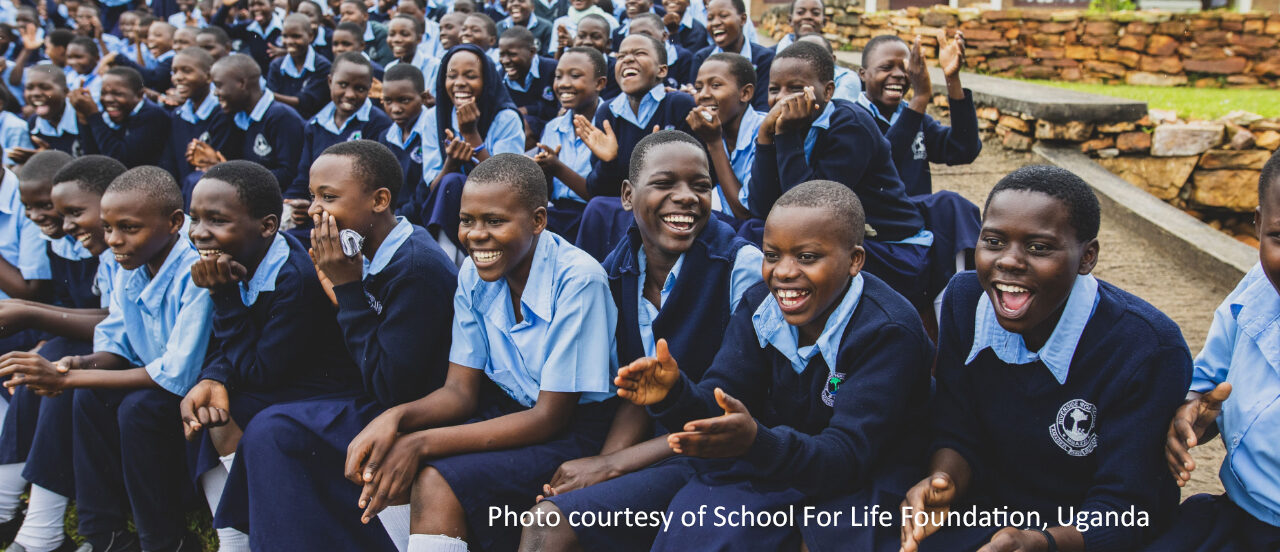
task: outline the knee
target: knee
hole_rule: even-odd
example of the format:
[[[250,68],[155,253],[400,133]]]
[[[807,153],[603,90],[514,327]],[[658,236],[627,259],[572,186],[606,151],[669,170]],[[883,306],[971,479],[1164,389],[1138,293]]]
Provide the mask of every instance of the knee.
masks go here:
[[[534,520],[549,520],[544,523],[535,523],[527,526],[522,530],[519,548],[520,552],[546,551],[550,552],[559,551],[578,550],[578,545],[576,535],[570,526],[558,506],[550,500],[543,500],[530,509]]]
[[[411,502],[414,507],[418,508],[439,500],[441,496],[452,496],[452,490],[447,481],[439,471],[433,466],[427,466],[420,471],[414,481],[411,492]]]
[[[167,423],[175,428],[180,427],[180,418],[177,413],[177,403],[169,392],[162,390],[143,389],[129,393],[121,402],[116,414],[121,432],[126,433],[134,431],[150,431],[160,427]]]
[[[263,455],[290,457],[312,453],[316,448],[312,433],[285,410],[277,407],[268,407],[253,418],[253,423],[245,425],[239,444],[238,455],[242,458]]]

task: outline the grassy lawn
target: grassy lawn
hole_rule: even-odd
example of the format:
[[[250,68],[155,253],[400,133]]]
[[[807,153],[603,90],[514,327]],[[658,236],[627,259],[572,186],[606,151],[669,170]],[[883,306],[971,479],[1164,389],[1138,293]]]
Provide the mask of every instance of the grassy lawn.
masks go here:
[[[1180,118],[1214,119],[1236,110],[1248,111],[1267,117],[1280,117],[1280,91],[1272,89],[1226,89],[1089,84],[1046,80],[1033,80],[1034,83],[1121,98],[1146,101],[1150,109],[1176,110]]]

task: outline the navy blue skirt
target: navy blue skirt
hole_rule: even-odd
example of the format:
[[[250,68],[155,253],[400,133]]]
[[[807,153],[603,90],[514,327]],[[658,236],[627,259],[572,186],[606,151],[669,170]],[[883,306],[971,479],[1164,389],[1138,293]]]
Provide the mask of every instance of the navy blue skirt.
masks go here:
[[[563,198],[558,200],[554,200],[548,208],[547,227],[555,233],[567,239],[576,239],[579,234],[581,220],[587,204],[568,198]]]
[[[633,511],[661,512],[666,511],[673,498],[695,476],[696,470],[690,458],[681,455],[660,461],[647,468],[590,486],[545,499],[555,504],[567,520],[576,522],[571,525],[583,550],[646,551],[663,528],[632,524],[609,526],[581,523],[584,514],[593,518],[600,514],[622,511],[629,508]]]
[[[74,497],[73,441],[72,432],[72,408],[74,393],[65,392],[56,397],[44,397],[40,399],[39,410],[23,473],[24,479],[63,496]],[[56,337],[46,342],[39,353],[52,362],[67,356],[92,354],[92,343],[61,337]]]
[[[307,398],[315,393],[305,389],[285,388],[269,392],[231,391],[229,395],[231,416],[242,431],[246,430],[251,420],[264,409],[274,404],[294,401]],[[188,461],[191,478],[198,484],[198,478],[216,465],[220,464],[219,455],[207,431],[203,431],[199,439],[188,443]]]
[[[1144,550],[1151,552],[1175,550],[1187,552],[1244,552],[1280,550],[1280,528],[1261,521],[1239,507],[1226,495],[1198,494],[1187,499],[1179,508],[1176,520],[1167,532],[1159,537]]]

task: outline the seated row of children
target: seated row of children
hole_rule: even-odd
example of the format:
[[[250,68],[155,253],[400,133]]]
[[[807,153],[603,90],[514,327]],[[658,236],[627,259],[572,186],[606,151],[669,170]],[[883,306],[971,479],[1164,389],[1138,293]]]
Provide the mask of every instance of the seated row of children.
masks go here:
[[[1218,310],[1205,349],[1193,363],[1177,325],[1144,301],[1090,275],[1097,262],[1100,207],[1089,186],[1067,170],[1033,165],[1006,175],[985,200],[975,271],[955,276],[945,294],[936,351],[914,306],[866,267],[865,206],[847,184],[814,179],[780,194],[766,218],[759,250],[714,215],[712,165],[700,141],[680,131],[659,131],[637,142],[620,192],[632,226],[602,265],[548,228],[549,188],[541,166],[522,154],[497,154],[476,165],[461,189],[458,238],[468,255],[459,270],[426,230],[393,213],[402,178],[394,153],[373,141],[357,140],[329,146],[310,168],[310,251],[281,231],[281,188],[267,169],[248,161],[225,161],[204,172],[185,212],[177,180],[154,166],[129,169],[108,157],[42,152],[0,186],[4,195],[18,194],[47,245],[61,306],[11,300],[0,303],[7,324],[45,334],[44,345],[0,357],[0,373],[15,392],[0,438],[10,461],[0,468],[0,506],[12,521],[24,482],[33,483],[26,520],[14,529],[20,550],[67,547],[60,516],[72,496],[91,550],[195,550],[182,515],[203,491],[225,550],[314,548],[439,550],[680,549],[1071,550],[1272,549],[1280,539],[1271,487],[1276,471],[1265,430],[1275,399],[1274,375],[1264,345],[1280,300],[1271,265],[1280,155],[1267,162],[1259,182],[1261,261]],[[1229,495],[1193,497],[1179,509],[1177,487],[1195,467],[1186,449],[1212,437],[1217,425],[1230,438],[1222,475]],[[805,510],[861,516],[851,523],[684,522],[705,513]],[[582,524],[621,512],[653,515],[616,523]],[[966,511],[989,512],[988,522],[958,522]],[[356,231],[355,252],[343,246],[347,230]]]

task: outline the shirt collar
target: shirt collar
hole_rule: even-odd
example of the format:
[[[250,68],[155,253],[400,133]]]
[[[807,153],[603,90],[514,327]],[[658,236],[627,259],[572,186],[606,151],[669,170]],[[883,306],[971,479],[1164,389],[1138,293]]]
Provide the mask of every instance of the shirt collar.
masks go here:
[[[403,217],[397,217],[396,225],[388,234],[371,259],[364,261],[364,278],[378,274],[388,265],[400,247],[411,235],[413,231],[412,224]]]
[[[282,30],[280,18],[278,14],[273,13],[272,17],[265,30],[262,28],[259,22],[255,18],[245,29],[261,36],[264,40],[271,34],[273,30]]]
[[[989,294],[983,293],[978,303],[975,314],[974,343],[964,363],[969,364],[985,349],[990,348],[1001,361],[1010,364],[1028,364],[1040,359],[1060,384],[1065,383],[1073,357],[1082,334],[1096,307],[1099,297],[1097,279],[1091,275],[1083,275],[1076,278],[1063,311],[1049,339],[1036,353],[1027,350],[1022,335],[1010,332],[999,325]]]
[[[504,72],[503,79],[507,86],[519,92],[525,92],[529,90],[535,80],[540,78],[540,56],[535,55],[529,69],[524,78],[522,83],[517,83],[511,80],[509,76]]]
[[[304,75],[304,71],[309,72],[315,72],[315,61],[316,53],[313,47],[309,45],[301,68],[296,67],[293,57],[287,54],[285,55],[281,65],[281,69],[284,74],[292,78],[296,79],[300,78]]]
[[[385,136],[387,141],[398,146],[402,149],[406,149],[410,144],[415,136],[422,136],[422,126],[424,123],[427,109],[423,108],[418,117],[411,126],[408,135],[404,136],[399,125],[393,122],[388,129]]]
[[[656,111],[658,104],[667,96],[664,83],[659,83],[649,90],[641,100],[637,114],[632,112],[627,94],[621,94],[612,100],[609,105],[612,113],[617,117],[621,117],[641,128],[645,128],[649,120]]]
[[[1242,333],[1254,341],[1265,359],[1275,369],[1280,369],[1280,295],[1263,272],[1259,263],[1244,278],[1254,280],[1231,301],[1230,308]]]
[[[747,59],[752,61],[752,54],[751,41],[746,37],[744,31],[743,42],[743,46],[740,52],[734,52],[738,53]],[[718,44],[713,51],[713,53],[722,53],[724,50]]]
[[[208,93],[198,108],[193,108],[193,102],[189,99],[182,104],[177,111],[178,116],[189,123],[194,124],[208,119],[215,109],[219,107],[218,101],[214,91],[214,86],[210,84]]]
[[[754,147],[759,128],[763,121],[765,114],[757,111],[748,104],[743,113],[739,122],[739,127],[736,139],[734,152],[740,152]]]
[[[367,45],[375,40],[376,36],[373,29],[373,21],[367,21],[365,29],[363,35],[363,39],[366,44]]]
[[[317,29],[316,33],[316,37],[311,44],[314,46],[326,46],[328,45],[325,33],[326,28],[322,27]]]
[[[666,300],[674,286],[682,267],[685,254],[682,253],[677,259],[668,273],[666,278],[662,284],[660,293],[661,303],[665,304]],[[639,288],[640,299],[643,300],[644,281],[647,275],[647,258],[642,244],[638,249],[636,258],[637,266],[641,284]]]
[[[158,56],[154,58],[156,62],[163,62],[172,58],[177,54],[173,50],[169,50]]]
[[[813,122],[806,136],[804,144],[804,149],[806,161],[808,160],[815,146],[819,129],[828,130],[830,125],[830,120],[835,108],[834,102],[828,101],[819,115]]]
[[[339,135],[351,124],[352,120],[358,120],[363,122],[367,122],[372,108],[371,100],[367,98],[359,109],[344,121],[341,127],[337,126],[334,121],[334,117],[336,110],[336,105],[331,102],[324,107],[312,120],[312,124],[317,124],[329,132],[335,135]]]
[[[274,100],[274,94],[269,90],[264,90],[260,99],[251,111],[247,113],[242,111],[235,114],[234,119],[236,126],[242,130],[247,130],[252,122],[261,121],[267,110]]]
[[[672,66],[679,57],[679,54],[672,42],[668,41],[664,43],[664,45],[667,55],[668,67]]]
[[[123,123],[115,123],[104,110],[101,115],[104,122],[107,126],[115,130],[119,129]],[[140,100],[130,112],[126,119],[135,115],[140,111],[147,100],[144,99]]]
[[[179,277],[182,270],[188,267],[190,263],[183,262],[185,257],[198,255],[186,234],[186,227],[179,234],[176,241],[156,274],[148,279],[147,269],[145,265],[131,271],[125,286],[152,314],[160,311],[166,295],[163,291],[174,278]],[[185,273],[189,278],[189,270]],[[142,289],[136,289],[140,285]]]
[[[64,259],[74,261],[87,259],[93,256],[79,241],[69,235],[65,235],[61,238],[57,239],[50,238],[41,232],[40,236],[50,243],[50,247],[55,254]],[[6,210],[0,209],[0,211],[9,212]]]
[[[886,119],[878,107],[874,105],[864,91],[857,98],[856,103],[865,109],[877,120],[891,127],[896,122],[906,106],[906,102],[900,102],[894,113]]]
[[[246,307],[251,307],[256,301],[260,293],[274,291],[278,273],[289,257],[289,246],[285,238],[277,232],[270,247],[256,269],[252,278],[247,282],[239,282],[239,288],[242,300]]]
[[[78,125],[76,113],[68,100],[64,100],[64,110],[62,115],[56,128],[45,119],[40,117],[36,118],[36,131],[40,134],[47,136],[61,137],[64,133],[78,135]]]
[[[837,369],[837,357],[841,340],[848,323],[859,302],[865,283],[864,277],[859,274],[852,278],[849,287],[835,310],[830,314],[819,337],[812,346],[798,347],[798,328],[787,323],[774,295],[770,294],[760,305],[752,316],[752,320],[761,348],[771,345],[789,359],[796,373],[803,373],[813,356],[820,353],[829,370],[833,372]]]

